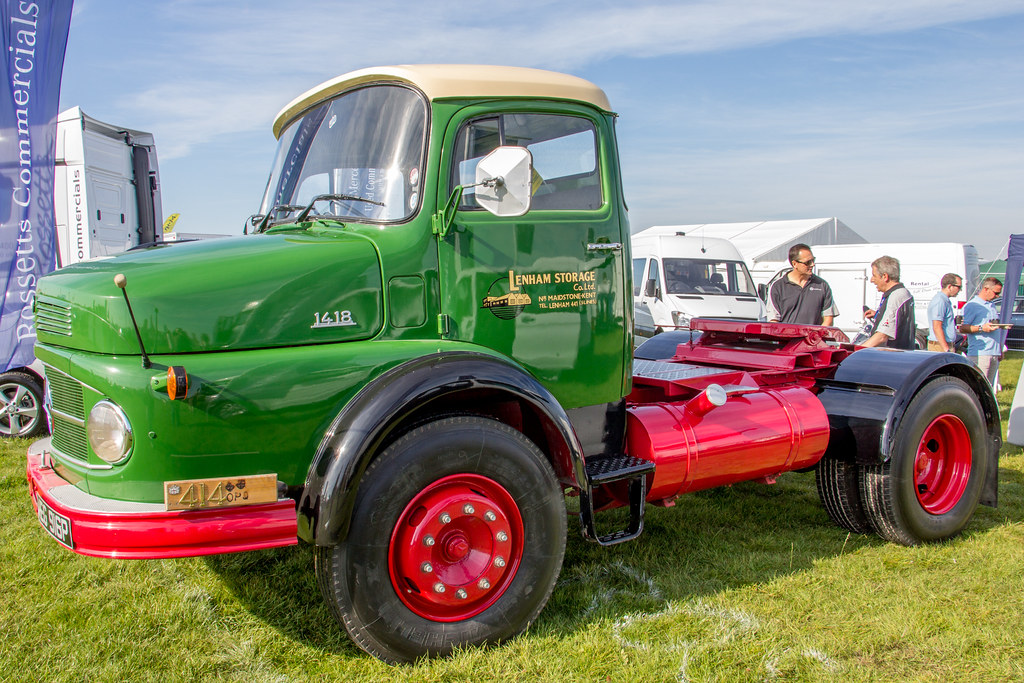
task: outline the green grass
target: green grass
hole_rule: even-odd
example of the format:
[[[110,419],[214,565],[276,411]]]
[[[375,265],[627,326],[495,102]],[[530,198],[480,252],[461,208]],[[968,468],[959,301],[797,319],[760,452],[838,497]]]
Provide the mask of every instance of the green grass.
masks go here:
[[[637,541],[609,549],[582,542],[573,519],[562,576],[548,606],[529,632],[500,647],[463,651],[450,658],[391,668],[357,651],[331,619],[316,590],[311,552],[306,546],[193,560],[115,561],[80,557],[57,546],[35,522],[24,478],[25,441],[0,444],[0,677],[4,681],[242,680],[249,681],[387,680],[406,681],[1008,681],[1024,679],[1024,450],[1004,445],[1000,466],[999,509],[981,508],[963,535],[947,543],[911,548],[889,545],[872,536],[849,535],[830,524],[816,497],[813,474],[787,474],[774,486],[747,484],[690,495],[671,509],[649,507],[645,534]],[[1014,354],[1003,363],[1000,405],[1005,422],[1024,354]]]

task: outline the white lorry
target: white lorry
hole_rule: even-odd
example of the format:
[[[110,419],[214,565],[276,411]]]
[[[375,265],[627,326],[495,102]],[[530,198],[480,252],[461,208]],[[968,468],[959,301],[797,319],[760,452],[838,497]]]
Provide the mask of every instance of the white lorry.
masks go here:
[[[58,268],[89,259],[120,253],[140,244],[161,241],[162,214],[158,166],[154,135],[97,121],[76,107],[59,113],[56,134],[54,202]],[[0,437],[31,437],[47,429],[47,422],[44,410],[42,374],[34,366],[10,368],[0,375]]]
[[[901,264],[901,281],[914,297],[916,322],[919,344],[923,346],[928,330],[927,306],[939,289],[941,277],[950,272],[961,275],[964,285],[953,304],[958,311],[977,292],[980,285],[980,274],[977,250],[973,245],[956,243],[871,243],[865,244],[826,245],[812,246],[815,259],[815,273],[828,282],[833,292],[833,298],[839,312],[834,324],[854,340],[864,329],[868,322],[864,316],[865,307],[875,309],[881,296],[871,281],[871,262],[884,254],[896,258]],[[789,269],[780,264],[776,277]]]
[[[728,240],[687,235],[673,226],[656,226],[631,235],[633,262],[634,327],[637,337],[649,337],[666,330],[688,329],[692,318],[765,320],[765,307],[758,297],[752,279],[739,251]]]

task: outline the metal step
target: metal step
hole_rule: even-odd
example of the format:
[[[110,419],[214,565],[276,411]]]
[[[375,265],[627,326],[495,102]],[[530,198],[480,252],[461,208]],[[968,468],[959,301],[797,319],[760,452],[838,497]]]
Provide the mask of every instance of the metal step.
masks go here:
[[[601,545],[612,545],[631,540],[639,536],[643,528],[643,519],[648,475],[653,474],[655,467],[653,462],[626,455],[590,459],[586,462],[587,484],[580,497],[580,513],[584,536]],[[629,481],[630,521],[628,528],[600,535],[597,530],[593,505],[593,492],[595,488],[621,481]]]
[[[639,475],[654,473],[654,462],[627,455],[617,456],[590,459],[586,460],[586,470],[591,486],[601,485],[624,479],[629,479]]]

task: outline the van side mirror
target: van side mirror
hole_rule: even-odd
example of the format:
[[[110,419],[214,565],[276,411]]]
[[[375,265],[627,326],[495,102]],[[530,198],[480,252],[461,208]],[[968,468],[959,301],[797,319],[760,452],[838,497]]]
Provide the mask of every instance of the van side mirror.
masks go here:
[[[477,165],[475,172],[475,198],[479,205],[496,216],[520,216],[529,211],[532,195],[532,154],[525,147],[503,146],[495,149],[483,158]]]
[[[767,286],[764,282],[757,285],[757,291],[759,298],[763,301],[767,301]]]
[[[652,278],[647,280],[645,284],[644,291],[644,297],[657,297],[656,281]]]

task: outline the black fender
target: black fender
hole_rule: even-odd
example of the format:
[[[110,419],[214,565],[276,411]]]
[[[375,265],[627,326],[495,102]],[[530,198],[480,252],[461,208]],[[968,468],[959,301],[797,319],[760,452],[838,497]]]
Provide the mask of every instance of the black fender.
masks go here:
[[[327,430],[312,461],[298,505],[298,534],[302,539],[320,546],[334,546],[346,539],[361,477],[393,429],[409,416],[447,398],[475,390],[501,394],[526,403],[543,420],[548,437],[562,440],[569,459],[569,477],[586,485],[583,450],[565,411],[551,393],[521,368],[506,360],[482,353],[460,352],[433,354],[416,358],[390,369],[362,388],[344,407]]]
[[[699,331],[683,330],[672,330],[661,333],[649,338],[638,346],[633,352],[634,358],[645,360],[663,360],[672,358],[676,353],[676,349],[679,344],[686,344],[695,342],[703,333]]]
[[[954,376],[967,383],[979,400],[987,425],[989,468],[980,503],[996,506],[999,451],[1002,443],[1000,421],[997,402],[986,379],[975,366],[959,354],[867,348],[856,351],[841,362],[832,378],[817,380],[818,396],[827,411],[830,425],[830,436],[826,455],[866,465],[888,461],[892,453],[894,437],[908,405],[923,384],[937,376]]]

